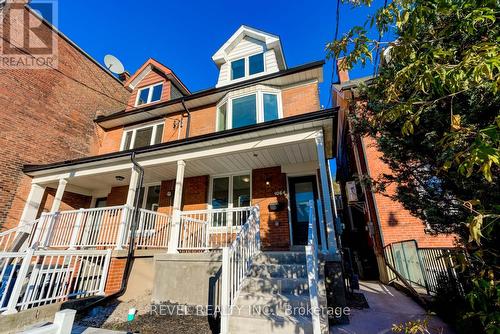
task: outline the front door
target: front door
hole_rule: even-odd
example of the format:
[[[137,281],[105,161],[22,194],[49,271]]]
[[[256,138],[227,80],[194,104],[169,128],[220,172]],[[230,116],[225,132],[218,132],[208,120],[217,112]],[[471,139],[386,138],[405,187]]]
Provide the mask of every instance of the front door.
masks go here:
[[[318,194],[316,184],[316,177],[312,175],[310,176],[306,176],[289,178],[290,199],[293,245],[306,245],[308,240],[309,206],[309,201],[312,200],[316,201],[318,198]]]

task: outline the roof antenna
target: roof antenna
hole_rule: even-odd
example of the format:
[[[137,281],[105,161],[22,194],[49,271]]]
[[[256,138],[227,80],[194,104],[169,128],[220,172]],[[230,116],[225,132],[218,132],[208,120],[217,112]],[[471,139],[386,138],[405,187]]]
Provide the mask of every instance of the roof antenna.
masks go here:
[[[114,73],[119,75],[123,73],[125,71],[123,65],[119,59],[112,55],[109,54],[104,57],[104,62],[108,70]]]

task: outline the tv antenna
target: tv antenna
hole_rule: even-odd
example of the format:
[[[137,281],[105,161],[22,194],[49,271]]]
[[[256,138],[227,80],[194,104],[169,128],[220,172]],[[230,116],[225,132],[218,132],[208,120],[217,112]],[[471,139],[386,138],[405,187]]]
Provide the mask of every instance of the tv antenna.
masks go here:
[[[123,65],[119,59],[112,55],[109,54],[104,57],[104,62],[108,70],[116,74],[121,74],[125,71]]]

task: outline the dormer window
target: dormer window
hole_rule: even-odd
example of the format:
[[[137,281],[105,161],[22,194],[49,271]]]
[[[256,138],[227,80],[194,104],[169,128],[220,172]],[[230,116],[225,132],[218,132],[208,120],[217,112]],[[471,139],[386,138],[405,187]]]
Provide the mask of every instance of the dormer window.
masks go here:
[[[137,96],[136,105],[137,106],[138,106],[155,102],[159,101],[161,99],[163,87],[163,83],[158,83],[160,84],[157,84],[146,87],[139,89]]]
[[[232,61],[231,64],[231,80],[239,79],[247,76],[251,76],[259,73],[264,72],[264,53],[260,53],[248,57]]]
[[[242,94],[237,91],[229,93],[218,105],[217,110],[216,125],[217,131],[237,128],[278,119],[282,117],[281,96],[280,91],[271,87],[261,86],[256,86],[254,92]]]

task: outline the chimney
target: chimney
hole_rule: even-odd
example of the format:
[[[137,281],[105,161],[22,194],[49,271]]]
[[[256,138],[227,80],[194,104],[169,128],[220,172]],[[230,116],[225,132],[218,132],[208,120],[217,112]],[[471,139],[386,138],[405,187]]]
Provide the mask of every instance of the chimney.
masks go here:
[[[343,83],[349,81],[349,74],[347,69],[346,68],[346,63],[345,58],[340,58],[338,59],[337,60],[337,72],[340,83]]]
[[[118,75],[119,80],[123,82],[126,82],[130,77],[131,76],[129,72],[128,71],[124,71],[124,72]]]

